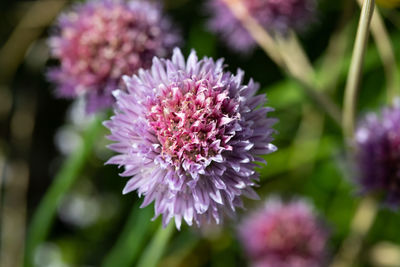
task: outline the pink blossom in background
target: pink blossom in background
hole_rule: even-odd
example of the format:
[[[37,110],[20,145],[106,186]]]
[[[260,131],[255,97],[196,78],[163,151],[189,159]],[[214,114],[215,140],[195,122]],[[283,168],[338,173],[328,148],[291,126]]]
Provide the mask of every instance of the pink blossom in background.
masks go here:
[[[312,210],[311,206],[306,202],[301,200],[297,200],[287,203],[282,202],[279,198],[269,198],[261,209],[255,211],[246,217],[239,227],[239,237],[250,261],[252,266],[259,267],[313,267],[322,266],[324,258],[326,254],[326,246],[328,235],[326,229],[321,224]]]
[[[50,70],[48,74],[50,80],[57,84],[56,94],[61,97],[72,98],[83,95],[86,100],[86,111],[94,112],[110,106],[114,102],[111,92],[120,87],[120,79],[122,75],[132,75],[140,68],[150,67],[153,56],[164,57],[170,55],[172,48],[181,41],[179,36],[169,20],[162,13],[160,6],[149,2],[142,1],[104,0],[97,1],[93,0],[82,4],[76,4],[70,11],[63,14],[59,17],[55,31],[49,41],[52,57],[60,60],[60,65]]]

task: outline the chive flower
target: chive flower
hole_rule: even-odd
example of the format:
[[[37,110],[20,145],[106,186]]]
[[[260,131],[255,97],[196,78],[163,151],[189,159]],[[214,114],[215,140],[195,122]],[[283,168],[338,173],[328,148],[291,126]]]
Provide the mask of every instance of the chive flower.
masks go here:
[[[71,10],[61,15],[54,30],[54,34],[48,39],[52,57],[59,60],[60,65],[49,70],[48,78],[57,84],[56,93],[59,97],[72,98],[83,96],[86,101],[86,111],[91,113],[111,106],[114,101],[111,92],[120,87],[120,79],[122,75],[132,75],[140,68],[145,68],[149,67],[154,56],[162,57],[169,56],[173,48],[179,41],[179,37],[168,18],[163,15],[160,6],[149,2],[141,1],[107,0],[93,0],[83,3],[75,4]]]
[[[115,91],[116,98],[115,115],[104,124],[112,131],[109,139],[115,142],[108,147],[117,152],[107,163],[123,166],[125,170],[119,175],[130,178],[123,190],[124,194],[136,190],[140,196],[144,196],[142,207],[154,202],[155,218],[162,214],[164,227],[173,217],[179,230],[183,219],[189,225],[195,224],[199,226],[204,223],[221,223],[224,214],[234,215],[237,207],[242,207],[242,196],[258,198],[253,188],[258,178],[258,173],[253,169],[264,159],[260,156],[275,151],[276,147],[271,144],[272,135],[275,131],[272,127],[276,120],[266,115],[273,109],[265,106],[266,95],[256,95],[259,86],[251,80],[248,84],[243,83],[244,72],[239,69],[236,75],[224,70],[223,59],[216,61],[206,57],[199,60],[193,50],[186,62],[180,50],[176,48],[171,59],[154,58],[152,67],[148,70],[140,70],[137,75],[124,77],[126,91]]]
[[[355,134],[356,154],[358,169],[359,182],[364,193],[380,193],[385,199],[387,204],[398,205],[400,200],[400,102],[398,99],[392,107],[387,107],[383,109],[381,115],[374,113],[369,113],[361,122]]]
[[[325,261],[326,245],[328,238],[328,233],[314,213],[309,203],[303,200],[297,200],[286,203],[282,202],[279,198],[269,198],[261,209],[255,211],[246,218],[239,226],[239,237],[242,244],[251,263],[250,266],[259,267],[316,267],[323,266],[323,262]]]

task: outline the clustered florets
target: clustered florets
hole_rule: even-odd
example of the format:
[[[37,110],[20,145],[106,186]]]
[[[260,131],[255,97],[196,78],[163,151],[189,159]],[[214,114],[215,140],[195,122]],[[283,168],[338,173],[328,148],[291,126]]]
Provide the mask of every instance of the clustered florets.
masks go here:
[[[150,125],[156,134],[160,142],[162,148],[162,152],[167,161],[177,168],[181,167],[182,162],[199,165],[199,167],[208,166],[211,160],[217,161],[222,159],[220,154],[224,150],[232,151],[232,147],[227,144],[233,135],[225,132],[225,125],[241,118],[238,112],[238,104],[234,100],[229,98],[227,91],[217,90],[209,90],[210,86],[209,82],[205,79],[199,80],[194,80],[188,79],[183,83],[181,88],[173,85],[166,88],[161,92],[159,97],[152,101],[148,118]]]
[[[271,143],[275,119],[267,118],[267,113],[273,109],[265,106],[265,95],[255,95],[259,86],[252,81],[248,84],[243,84],[243,72],[239,71],[234,75],[224,70],[223,61],[206,58],[198,61],[195,51],[191,53],[186,62],[179,49],[175,49],[171,60],[154,58],[151,69],[139,71],[138,75],[124,78],[127,91],[116,91],[116,114],[105,124],[111,131],[110,140],[116,142],[109,147],[120,154],[110,159],[108,163],[124,166],[126,170],[120,175],[131,177],[124,190],[124,194],[135,190],[144,195],[143,207],[154,201],[156,217],[162,213],[164,226],[174,217],[178,229],[183,218],[190,226],[194,221],[197,225],[213,221],[220,223],[224,213],[233,214],[236,208],[242,206],[241,196],[258,197],[252,188],[259,175],[254,170],[257,161],[263,161],[261,155],[273,152],[276,148]]]

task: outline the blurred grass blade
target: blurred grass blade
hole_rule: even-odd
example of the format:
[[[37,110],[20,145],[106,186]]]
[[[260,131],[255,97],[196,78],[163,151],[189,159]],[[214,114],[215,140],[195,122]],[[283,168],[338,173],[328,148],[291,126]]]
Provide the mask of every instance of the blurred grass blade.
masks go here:
[[[102,123],[103,119],[101,115],[93,119],[93,120],[84,133],[82,143],[69,157],[64,163],[56,177],[44,196],[33,216],[28,233],[26,245],[26,249],[24,263],[25,266],[33,266],[34,254],[35,250],[45,239],[50,229],[51,225],[56,213],[57,207],[61,199],[73,184],[84,166],[92,151],[95,143],[100,133],[103,128]]]
[[[133,210],[126,224],[115,245],[107,256],[103,262],[102,267],[112,267],[117,266],[119,267],[132,266],[135,261],[149,234],[149,229],[151,225],[152,227],[151,219],[153,211],[151,206],[144,209],[140,209],[138,203]]]
[[[174,231],[175,224],[172,222],[164,229],[161,223],[159,227],[151,242],[144,252],[137,265],[137,267],[156,267],[164,252],[168,243],[168,242]]]
[[[362,247],[365,238],[373,224],[376,218],[378,211],[378,205],[375,198],[371,196],[366,196],[361,200],[352,220],[350,228],[350,233],[343,242],[340,248],[331,265],[331,267],[342,267],[353,266]]]

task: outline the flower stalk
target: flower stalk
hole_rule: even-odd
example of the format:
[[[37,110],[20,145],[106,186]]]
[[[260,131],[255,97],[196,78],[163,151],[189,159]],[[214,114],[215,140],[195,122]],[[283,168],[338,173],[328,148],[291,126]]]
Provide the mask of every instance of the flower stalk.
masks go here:
[[[81,145],[69,157],[64,163],[56,177],[39,204],[37,209],[34,214],[28,231],[24,263],[25,266],[33,266],[33,262],[35,251],[37,248],[45,239],[50,230],[53,221],[55,217],[58,205],[67,192],[73,185],[88,159],[99,136],[103,128],[102,123],[103,117],[99,115],[92,122],[85,131]]]
[[[365,0],[363,4],[356,37],[350,69],[345,92],[343,118],[343,132],[347,142],[353,141],[355,125],[355,116],[357,103],[357,99],[363,67],[365,51],[367,47],[370,25],[374,9],[374,0]],[[366,196],[361,201],[356,211],[351,223],[350,233],[347,238],[343,241],[342,245],[337,255],[330,266],[334,267],[339,267],[352,266],[361,248],[363,240],[374,222],[377,212],[377,204],[375,199],[370,196]]]
[[[138,263],[137,267],[156,267],[158,263],[166,249],[168,242],[172,236],[174,232],[174,225],[175,224],[171,223],[165,228],[160,224],[159,228],[155,234],[151,242],[144,252]]]
[[[141,210],[138,204],[132,209],[131,214],[128,219],[125,226],[112,250],[108,253],[102,263],[102,267],[115,267],[113,266],[126,267],[133,266],[141,250],[141,246],[143,246],[147,240],[150,233],[150,229],[153,224],[148,223],[152,216],[152,209],[148,208]]]
[[[392,103],[393,98],[400,94],[400,79],[399,75],[397,71],[397,66],[395,54],[392,46],[388,32],[383,21],[382,17],[377,9],[375,9],[373,15],[371,23],[371,32],[376,44],[378,52],[382,61],[383,65],[384,72],[386,80],[387,94],[388,104]],[[357,0],[358,4],[362,7],[363,0]]]
[[[361,13],[359,24],[356,37],[355,45],[353,50],[353,54],[348,77],[346,85],[344,101],[343,106],[344,107],[343,114],[343,126],[344,136],[349,140],[354,136],[355,115],[357,100],[358,93],[362,72],[362,68],[364,61],[364,57],[367,45],[369,33],[371,19],[373,14],[374,6],[374,0],[365,0]]]

